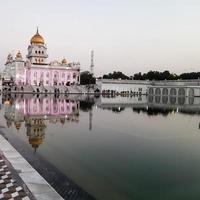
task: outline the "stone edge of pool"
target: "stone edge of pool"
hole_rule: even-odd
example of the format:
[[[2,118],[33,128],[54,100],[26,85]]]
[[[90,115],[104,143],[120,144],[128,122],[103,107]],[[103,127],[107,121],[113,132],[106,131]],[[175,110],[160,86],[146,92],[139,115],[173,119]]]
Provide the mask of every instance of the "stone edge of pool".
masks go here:
[[[14,169],[15,169],[19,176],[26,185],[27,187],[35,198],[39,200],[40,199],[44,199],[53,200],[57,199],[58,200],[63,200],[63,199],[45,179],[31,166],[15,148],[1,135],[0,136],[0,149],[5,157],[10,163]]]

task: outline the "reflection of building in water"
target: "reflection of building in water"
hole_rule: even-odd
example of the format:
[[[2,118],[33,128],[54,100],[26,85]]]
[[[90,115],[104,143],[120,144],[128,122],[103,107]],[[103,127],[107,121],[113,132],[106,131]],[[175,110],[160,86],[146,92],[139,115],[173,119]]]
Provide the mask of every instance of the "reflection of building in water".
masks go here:
[[[200,113],[200,98],[196,97],[194,97],[194,88],[187,88],[187,90],[184,89],[186,88],[173,88],[175,87],[167,88],[160,88],[154,87],[156,88],[150,88],[149,91],[150,94],[147,96],[131,96],[125,97],[114,95],[115,96],[109,95],[101,96],[101,97],[97,103],[98,107],[111,110],[114,112],[119,112],[123,110],[122,108],[131,107],[135,111],[139,112],[141,111],[145,112],[147,111],[151,113],[158,112],[162,112],[166,113],[167,110],[185,113]],[[188,97],[186,96],[189,95]]]
[[[79,121],[79,102],[77,101],[65,99],[47,98],[40,98],[20,99],[13,100],[7,100],[3,101],[5,108],[5,113],[4,115],[7,122],[7,127],[12,127],[12,123],[18,131],[20,130],[22,122],[25,122],[26,132],[29,139],[29,142],[35,150],[42,144],[45,137],[46,124],[47,120],[50,123],[58,123],[63,125],[66,121],[77,122]]]
[[[141,107],[146,107],[147,105],[147,101],[146,96],[130,96],[126,97],[120,96],[102,95],[97,101],[97,106],[103,108],[118,108],[120,110],[119,108],[123,107],[136,107],[134,106]]]
[[[45,119],[35,119],[30,117],[30,118],[27,119],[26,122],[25,126],[27,127],[27,135],[29,138],[29,142],[35,150],[36,152],[36,150],[43,142],[45,135],[45,130],[46,126],[44,120]]]
[[[78,114],[79,107],[79,103],[76,102],[72,100],[63,99],[51,98],[52,99],[46,98],[41,99],[39,98],[34,98],[30,99],[27,99],[25,103],[26,105],[24,110],[24,114],[26,115],[37,116],[45,116],[46,120],[48,118],[59,116],[64,116],[74,114],[72,115]]]
[[[182,87],[177,88],[175,87],[152,87],[150,88],[149,89],[148,102],[151,106],[151,104],[159,106],[168,107],[166,106],[177,107],[182,107],[182,106],[186,107],[186,106],[191,108],[193,106],[200,106],[200,104],[199,99],[194,97],[195,92],[198,93],[197,88],[191,87],[186,88]],[[198,89],[200,93],[200,89],[198,87]]]

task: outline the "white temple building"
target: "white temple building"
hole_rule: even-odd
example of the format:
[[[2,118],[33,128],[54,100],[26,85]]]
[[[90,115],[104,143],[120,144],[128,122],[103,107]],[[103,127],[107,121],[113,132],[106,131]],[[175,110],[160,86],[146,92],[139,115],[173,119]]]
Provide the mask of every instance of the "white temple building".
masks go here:
[[[59,61],[47,62],[48,55],[47,52],[47,48],[45,42],[43,38],[39,33],[37,28],[36,34],[31,38],[30,43],[28,47],[28,54],[24,60],[20,51],[14,56],[10,54],[7,56],[7,60],[5,64],[5,68],[3,72],[3,85],[10,84],[17,86],[63,86],[78,85],[80,82],[80,63],[68,63],[66,59],[63,59],[60,63]]]

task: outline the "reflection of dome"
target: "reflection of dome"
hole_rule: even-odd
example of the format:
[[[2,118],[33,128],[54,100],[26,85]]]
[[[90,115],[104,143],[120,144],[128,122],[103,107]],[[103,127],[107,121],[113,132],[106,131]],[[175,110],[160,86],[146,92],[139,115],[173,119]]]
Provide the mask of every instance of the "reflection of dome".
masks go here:
[[[4,101],[4,105],[10,105],[11,104],[9,100],[5,100],[7,101]]]
[[[65,58],[62,60],[62,64],[67,64],[67,60]]]
[[[31,38],[30,43],[33,44],[37,44],[38,45],[39,44],[44,45],[45,43],[43,38],[39,33],[37,28],[37,31],[35,35]]]
[[[21,126],[21,122],[14,122],[16,129],[19,130]]]
[[[43,143],[43,138],[41,137],[37,137],[35,138],[29,138],[29,142],[35,150],[36,149]]]
[[[18,53],[16,55],[16,59],[22,59],[22,56],[19,50]]]

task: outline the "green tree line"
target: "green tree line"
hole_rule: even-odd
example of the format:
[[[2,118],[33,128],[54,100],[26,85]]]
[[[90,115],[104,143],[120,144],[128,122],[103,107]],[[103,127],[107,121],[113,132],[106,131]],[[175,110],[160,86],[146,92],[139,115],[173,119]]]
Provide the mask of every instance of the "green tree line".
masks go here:
[[[183,73],[179,75],[175,74],[176,73],[171,73],[167,70],[166,70],[162,72],[156,71],[150,71],[146,73],[142,73],[140,72],[135,74],[131,76],[126,75],[122,72],[118,71],[114,71],[113,73],[109,73],[104,75],[100,78],[107,79],[113,79],[132,80],[174,80],[183,79],[181,80],[188,79],[199,79],[200,77],[200,72],[197,72]],[[96,82],[94,75],[87,71],[85,71],[81,73],[80,81],[81,85],[88,85],[95,84]]]
[[[117,72],[115,71],[112,73],[107,74],[103,75],[103,79],[115,79],[138,80],[170,80],[187,79],[199,79],[200,77],[200,72],[197,72],[183,73],[179,75],[175,74],[176,73],[171,73],[167,70],[166,70],[162,72],[156,71],[150,71],[146,73],[142,73],[140,72],[135,74],[131,76],[128,76],[123,73],[119,71]]]

